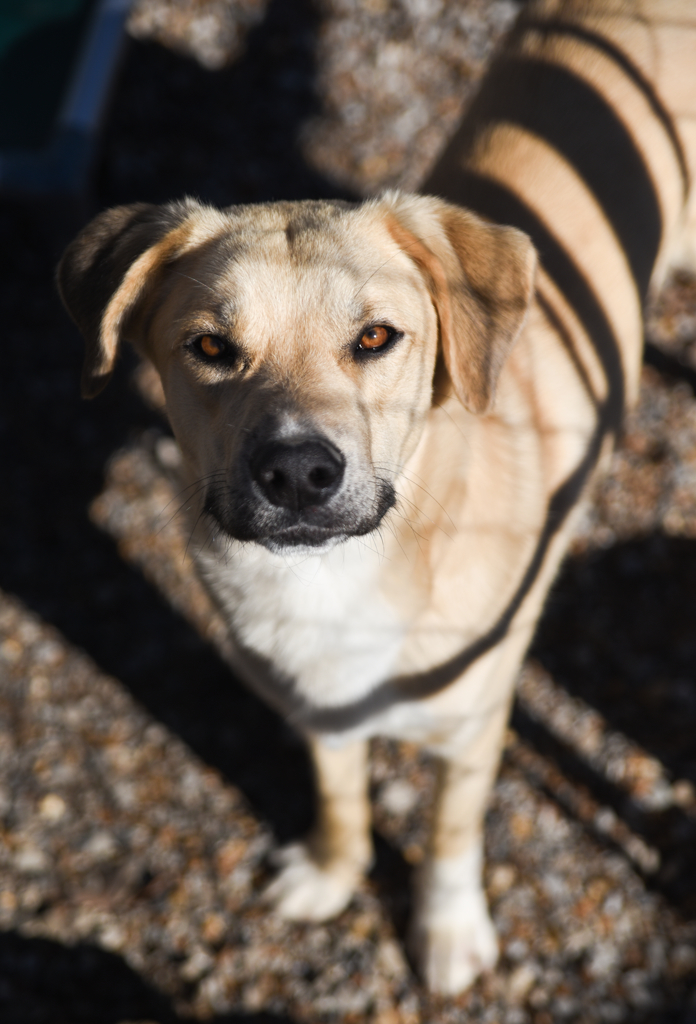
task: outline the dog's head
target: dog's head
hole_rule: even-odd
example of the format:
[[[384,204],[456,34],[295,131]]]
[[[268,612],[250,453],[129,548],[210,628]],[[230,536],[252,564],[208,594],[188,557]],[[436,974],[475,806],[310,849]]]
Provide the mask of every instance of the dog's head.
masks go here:
[[[216,210],[190,200],[161,207],[138,205],[118,208],[99,215],[68,248],[57,272],[62,299],[87,341],[82,393],[95,396],[110,377],[121,340],[127,339],[154,364],[161,378],[170,422],[186,459],[205,486],[205,509],[229,535],[279,549],[291,546],[319,547],[375,529],[394,502],[394,483],[420,438],[432,401],[432,382],[439,350],[458,398],[472,413],[483,414],[490,408],[499,371],[523,324],[532,291],[535,256],[529,239],[518,230],[488,224],[470,213],[435,199],[394,193],[359,206],[326,202],[283,203]]]

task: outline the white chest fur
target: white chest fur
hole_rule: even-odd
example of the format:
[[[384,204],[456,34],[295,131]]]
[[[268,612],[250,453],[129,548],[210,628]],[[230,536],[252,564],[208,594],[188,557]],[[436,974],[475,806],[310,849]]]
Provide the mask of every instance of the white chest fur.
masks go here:
[[[294,695],[316,708],[341,706],[362,698],[394,671],[407,627],[381,592],[379,581],[384,557],[361,538],[354,538],[320,555],[276,555],[255,544],[233,544],[223,552],[204,550],[197,557],[199,570],[223,610],[234,640],[242,647],[270,663],[280,679],[291,680]],[[266,692],[273,679],[256,680]],[[275,701],[283,703],[280,690]]]

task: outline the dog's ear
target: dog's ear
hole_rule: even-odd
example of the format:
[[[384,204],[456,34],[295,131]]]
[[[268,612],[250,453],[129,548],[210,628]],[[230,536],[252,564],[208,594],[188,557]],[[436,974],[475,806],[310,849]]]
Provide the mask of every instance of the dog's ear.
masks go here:
[[[532,296],[537,255],[529,237],[517,229],[488,223],[469,211],[435,198],[387,193],[380,202],[388,209],[387,226],[393,238],[418,266],[425,279],[438,315],[443,356],[457,396],[465,407],[475,413],[485,413],[491,406],[498,377],[507,356],[524,324]]]
[[[85,338],[86,350],[81,383],[83,397],[92,398],[102,390],[112,373],[119,345],[129,326],[137,307],[166,261],[181,250],[184,239],[182,229],[192,213],[201,208],[193,199],[161,206],[137,204],[107,210],[91,221],[65,251],[57,270],[58,289],[68,311]]]

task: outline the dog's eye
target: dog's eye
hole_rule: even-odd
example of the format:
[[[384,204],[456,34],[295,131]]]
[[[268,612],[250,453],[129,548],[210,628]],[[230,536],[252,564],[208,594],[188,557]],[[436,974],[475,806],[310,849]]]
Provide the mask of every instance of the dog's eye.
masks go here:
[[[192,341],[191,346],[195,353],[209,361],[219,361],[230,358],[233,353],[230,345],[223,339],[211,334],[203,334]]]
[[[365,331],[361,338],[359,343],[361,348],[373,350],[382,347],[390,339],[390,333],[386,327],[380,325],[371,327]]]
[[[358,354],[364,353],[377,352],[386,349],[397,336],[397,332],[391,327],[384,325],[375,325],[366,329],[360,337],[356,350]]]

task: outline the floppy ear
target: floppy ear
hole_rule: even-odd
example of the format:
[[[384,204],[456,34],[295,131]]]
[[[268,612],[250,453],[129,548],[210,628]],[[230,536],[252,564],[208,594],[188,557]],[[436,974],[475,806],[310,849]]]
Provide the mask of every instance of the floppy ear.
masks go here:
[[[382,201],[389,210],[387,226],[393,238],[418,266],[425,279],[438,315],[443,356],[457,396],[467,409],[480,414],[490,410],[498,377],[507,356],[524,324],[533,292],[536,254],[530,238],[518,229],[488,223],[469,211],[432,197],[412,196],[390,193]]]
[[[85,339],[86,349],[81,382],[82,396],[92,398],[102,390],[112,373],[119,345],[127,330],[136,308],[161,266],[183,246],[182,226],[199,206],[194,200],[185,200],[163,206],[137,204],[110,209],[96,217],[67,248],[57,269],[57,284],[63,302]]]

